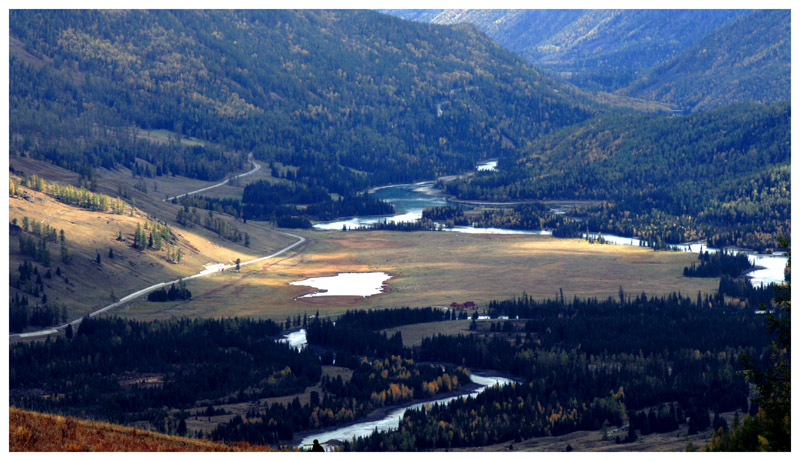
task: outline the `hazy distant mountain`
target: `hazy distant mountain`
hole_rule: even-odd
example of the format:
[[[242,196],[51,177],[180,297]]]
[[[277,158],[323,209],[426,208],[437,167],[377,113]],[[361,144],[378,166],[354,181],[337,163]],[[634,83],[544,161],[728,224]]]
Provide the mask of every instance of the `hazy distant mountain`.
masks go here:
[[[519,54],[537,67],[558,73],[569,81],[583,88],[610,91],[626,86],[652,67],[672,58],[718,28],[748,13],[748,10],[387,10],[385,12],[413,20],[440,24],[473,23],[503,46]]]
[[[626,95],[676,104],[690,110],[706,109],[739,102],[750,101],[769,103],[779,102],[790,98],[791,53],[790,10],[765,10],[757,11],[719,29],[701,40],[675,58],[657,67],[622,91]]]

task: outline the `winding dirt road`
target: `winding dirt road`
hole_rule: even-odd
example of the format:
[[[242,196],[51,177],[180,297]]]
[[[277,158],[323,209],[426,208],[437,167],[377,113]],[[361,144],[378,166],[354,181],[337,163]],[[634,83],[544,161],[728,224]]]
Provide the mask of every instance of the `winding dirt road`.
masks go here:
[[[115,302],[88,314],[89,318],[105,313],[134,299],[166,286],[179,282],[207,276],[235,267],[235,264],[226,265],[222,263],[208,265],[199,273],[179,279],[158,283],[129,294]],[[80,318],[64,324],[42,330],[24,333],[11,334],[9,338],[31,338],[53,334],[65,329],[70,325],[77,327],[84,318]],[[285,232],[273,231],[281,234],[296,238],[297,241],[272,254],[247,261],[240,262],[240,267],[256,263],[279,256],[305,242],[306,238],[298,235]],[[175,197],[177,198],[208,190],[226,184],[229,179],[215,185],[186,193]],[[254,170],[235,176],[240,177],[251,174],[258,170],[262,167],[254,162],[251,155],[250,161],[254,164]],[[172,197],[164,200],[172,200]]]
[[[162,199],[162,201],[169,201],[183,197],[206,191],[228,184],[230,180],[240,178],[255,173],[261,169],[261,165],[257,163],[253,160],[253,154],[249,153],[248,159],[251,163],[253,165],[253,169],[247,172],[234,176],[214,185],[203,188],[182,194],[175,196]]]

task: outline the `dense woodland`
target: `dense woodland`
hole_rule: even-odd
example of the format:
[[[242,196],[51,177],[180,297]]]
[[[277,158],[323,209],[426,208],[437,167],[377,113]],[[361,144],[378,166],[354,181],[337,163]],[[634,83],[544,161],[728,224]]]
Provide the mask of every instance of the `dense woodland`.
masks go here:
[[[564,301],[560,299],[538,302],[527,298],[491,303],[490,314],[527,319],[524,330],[492,336],[438,336],[424,340],[414,356],[419,360],[454,361],[463,365],[504,371],[524,379],[519,384],[489,390],[476,397],[453,402],[448,406],[406,412],[399,431],[376,434],[345,444],[345,449],[378,451],[465,447],[516,441],[538,435],[556,435],[582,429],[599,429],[604,425],[620,425],[629,414],[635,416],[633,435],[622,439],[620,443],[634,441],[638,434],[670,430],[675,423],[690,423],[690,430],[705,430],[711,423],[710,412],[738,410],[743,415],[752,409],[748,402],[749,388],[737,373],[739,354],[744,351],[763,362],[767,357],[768,336],[762,319],[749,309],[728,308],[717,298],[688,299],[676,294],[663,298],[648,298],[643,294],[629,298],[621,291],[621,299]],[[640,423],[641,412],[653,413],[653,425]],[[665,416],[655,419],[664,410],[672,419],[670,423]],[[715,324],[709,336],[708,323]]]
[[[790,10],[757,10],[715,30],[687,48],[673,58],[653,68],[620,92],[626,95],[675,104],[687,110],[705,110],[741,102],[754,101],[765,103],[776,103],[790,99],[791,75],[791,43]]]
[[[245,168],[246,154],[298,168],[291,173],[295,181],[349,196],[372,185],[415,180],[468,169],[486,152],[505,152],[558,127],[585,120],[598,109],[546,78],[473,28],[416,24],[370,11],[229,11],[210,14],[196,11],[13,11],[11,15],[11,154],[44,159],[77,171],[88,168],[126,166],[142,176],[173,174],[212,180]],[[206,141],[203,145],[148,142],[137,131],[160,129]]]
[[[749,260],[745,253],[733,254],[723,250],[715,253],[704,252],[698,253],[699,266],[694,263],[690,266],[684,268],[683,272],[684,276],[693,277],[719,277],[724,274],[731,278],[736,278],[747,270],[754,268],[754,266]]]
[[[228,423],[221,424],[210,434],[214,440],[235,441],[247,440],[270,444],[284,443],[290,440],[296,432],[318,429],[327,426],[351,422],[364,417],[373,409],[409,402],[414,399],[429,398],[441,392],[457,391],[463,384],[469,383],[468,371],[460,367],[445,367],[417,363],[392,355],[382,360],[375,359],[370,362],[366,357],[338,357],[336,362],[354,370],[350,380],[345,383],[339,375],[335,378],[324,378],[321,383],[323,394],[313,393],[309,403],[302,406],[297,398],[289,405],[274,404],[258,409],[252,409],[248,412],[246,421],[240,417],[235,417]]]
[[[612,10],[502,9],[465,10],[403,9],[383,11],[407,19],[438,24],[472,23],[502,45],[520,55],[534,66],[585,90],[596,90],[665,103],[685,111],[705,110],[745,101],[773,103],[789,99],[790,85],[790,10],[698,9],[676,10],[641,9]]]
[[[273,183],[261,180],[247,185],[244,189],[242,200],[242,215],[244,219],[275,221],[282,218],[304,216],[319,220],[329,220],[342,216],[384,215],[394,212],[394,207],[390,204],[372,197],[368,193],[341,196],[337,199],[332,199],[326,190],[320,186],[306,186],[302,184],[291,184]],[[280,226],[284,227],[308,227],[306,226]]]
[[[482,9],[470,10],[402,9],[385,12],[416,21],[444,24],[468,23],[475,25],[503,46],[517,53],[533,65],[582,88],[612,92],[629,85],[649,69],[672,58],[722,26],[751,13],[747,10],[676,10],[642,9],[609,10],[551,9]]]
[[[151,418],[163,406],[186,409],[204,402],[211,405],[247,401],[258,398],[295,393],[319,381],[321,371],[318,358],[310,351],[297,351],[272,339],[281,332],[274,322],[243,319],[211,320],[174,320],[150,323],[124,320],[84,318],[74,336],[41,342],[15,344],[11,346],[10,373],[11,403],[18,406],[43,411],[85,415],[98,419],[122,423]],[[159,385],[153,386],[141,380],[144,373],[162,377]]]
[[[626,294],[621,288],[618,298],[533,300],[525,295],[511,300],[490,302],[486,311],[491,317],[518,319],[501,321],[485,335],[430,336],[417,348],[406,348],[399,333],[388,337],[381,329],[432,321],[451,321],[455,313],[428,308],[348,312],[337,320],[305,318],[310,348],[299,352],[273,340],[281,329],[272,322],[245,320],[179,320],[145,323],[115,319],[84,319],[74,337],[11,346],[11,397],[13,405],[40,410],[85,414],[114,421],[157,420],[163,429],[163,406],[180,409],[245,401],[297,392],[320,381],[320,365],[336,363],[355,372],[349,383],[337,378],[322,379],[322,393],[312,397],[312,403],[273,404],[251,409],[246,419],[237,416],[211,433],[214,439],[279,444],[289,440],[298,432],[356,420],[376,408],[451,391],[468,382],[467,368],[493,369],[517,377],[519,383],[456,402],[446,409],[438,407],[406,413],[402,431],[376,435],[344,446],[348,449],[416,449],[477,446],[622,423],[637,411],[670,414],[671,423],[662,417],[636,429],[645,433],[693,420],[693,430],[704,430],[711,422],[708,412],[750,411],[749,388],[737,372],[740,353],[745,353],[759,366],[767,361],[769,340],[763,316],[754,314],[754,305],[727,302],[723,295],[687,297],[677,293],[664,297]],[[158,385],[136,384],[143,372],[162,376]],[[425,362],[448,363],[453,366],[427,366]]]
[[[790,193],[789,104],[773,105],[740,105],[683,117],[640,115],[616,115],[596,118],[535,142],[518,161],[500,161],[497,173],[481,173],[468,179],[446,183],[446,191],[465,199],[500,200],[590,199],[605,201],[601,205],[572,212],[591,231],[639,237],[649,241],[675,243],[704,239],[713,247],[731,245],[759,250],[772,249],[779,236],[790,233]]]

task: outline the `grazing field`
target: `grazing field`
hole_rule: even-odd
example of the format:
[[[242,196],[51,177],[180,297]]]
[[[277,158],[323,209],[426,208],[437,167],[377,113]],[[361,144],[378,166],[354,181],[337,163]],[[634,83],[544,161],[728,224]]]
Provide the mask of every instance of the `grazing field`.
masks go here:
[[[524,329],[526,320],[501,320],[495,319],[489,320],[485,319],[475,321],[477,327],[475,331],[470,331],[471,320],[458,320],[412,324],[381,330],[389,337],[393,336],[396,332],[400,332],[405,347],[416,347],[421,345],[423,339],[441,334],[454,336],[459,335],[476,335],[505,338],[512,341],[518,333],[490,332],[491,324],[498,324],[503,325],[507,322],[512,323],[516,329]]]
[[[123,315],[144,318],[168,318],[172,316],[251,316],[281,321],[318,310],[321,316],[337,315],[349,309],[360,308],[446,306],[453,302],[474,301],[479,307],[494,299],[504,299],[526,293],[535,298],[555,297],[563,287],[565,298],[618,296],[620,286],[630,294],[662,295],[675,291],[690,295],[715,292],[718,287],[718,279],[683,278],[681,269],[697,259],[695,254],[653,251],[645,248],[594,244],[581,240],[532,235],[475,235],[444,232],[339,232],[297,231],[308,238],[308,242],[289,253],[263,263],[191,282],[192,300],[172,303],[135,303]],[[392,275],[384,294],[368,297],[335,297],[295,298],[315,290],[310,287],[287,285],[292,281],[313,277],[334,275],[339,272],[362,272],[384,271]]]

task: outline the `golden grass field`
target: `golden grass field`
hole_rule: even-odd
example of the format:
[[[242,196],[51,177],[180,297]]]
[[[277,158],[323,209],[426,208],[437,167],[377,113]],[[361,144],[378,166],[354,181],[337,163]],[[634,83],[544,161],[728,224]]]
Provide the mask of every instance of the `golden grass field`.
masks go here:
[[[277,233],[264,223],[243,223],[230,217],[224,218],[251,236],[251,247],[219,238],[213,233],[198,226],[186,229],[174,222],[179,206],[153,199],[135,190],[137,208],[133,216],[89,211],[66,205],[42,193],[21,187],[29,199],[9,197],[9,220],[16,219],[20,223],[25,216],[64,231],[72,260],[69,265],[60,261],[60,244],[49,243],[52,262],[50,269],[54,275],[57,267],[61,268],[63,276],[43,280],[49,300],[67,305],[70,321],[111,303],[112,292],[118,298],[156,283],[195,274],[202,270],[204,264],[215,262],[232,263],[238,258],[244,261],[268,254],[294,242],[294,238]],[[172,243],[182,249],[183,257],[181,264],[166,262],[166,249],[141,251],[131,248],[132,237],[137,225],[144,225],[148,218],[166,221],[177,239]],[[11,162],[15,169],[24,171],[27,175],[38,174],[47,180],[75,184],[78,175],[48,164],[28,159],[12,157]],[[12,236],[9,240],[9,267],[13,274],[24,259],[19,252],[18,237]],[[97,190],[116,197],[116,189],[111,181],[100,179]],[[102,258],[100,266],[94,261],[98,252]],[[116,240],[121,230],[125,241]],[[108,258],[109,249],[113,249],[114,259]],[[17,289],[11,288],[11,296]]]
[[[685,294],[709,293],[717,290],[717,279],[683,278],[681,269],[697,259],[695,254],[656,252],[645,248],[592,244],[582,240],[570,240],[531,235],[477,235],[440,232],[337,232],[297,231],[308,238],[308,242],[280,258],[242,269],[191,282],[192,300],[173,303],[135,303],[121,315],[139,318],[168,318],[172,316],[207,316],[220,317],[244,315],[281,321],[305,313],[314,314],[318,309],[321,316],[335,315],[350,309],[443,305],[471,300],[481,306],[494,299],[505,299],[525,293],[536,298],[554,297],[563,287],[565,297],[618,296],[619,287],[632,294],[663,295],[677,290]],[[384,294],[368,297],[322,297],[295,299],[314,290],[309,287],[287,285],[292,281],[353,271],[384,271],[392,275]]]
[[[9,451],[14,452],[182,452],[205,452],[278,451],[268,447],[251,445],[243,442],[232,444],[225,444],[206,440],[173,436],[122,426],[23,410],[11,407],[9,411]]]

